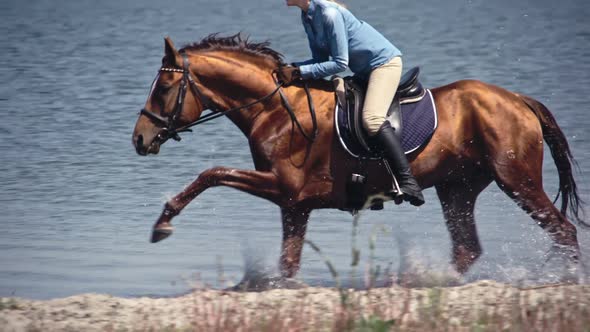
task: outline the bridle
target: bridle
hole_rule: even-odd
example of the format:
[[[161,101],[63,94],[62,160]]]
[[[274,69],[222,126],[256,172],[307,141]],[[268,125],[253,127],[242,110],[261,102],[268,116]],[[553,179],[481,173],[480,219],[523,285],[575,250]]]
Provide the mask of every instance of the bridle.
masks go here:
[[[177,72],[183,74],[179,87],[176,104],[172,113],[166,118],[144,108],[140,112],[141,115],[145,115],[157,126],[161,128],[158,138],[163,142],[170,138],[180,142],[181,139],[178,133],[190,131],[193,131],[189,129],[197,123],[193,123],[183,126],[178,126],[178,119],[183,111],[187,88],[189,85],[195,99],[201,103],[203,109],[214,109],[210,100],[201,93],[189,70],[190,63],[187,55],[183,52],[182,56],[183,60],[183,68],[161,67],[158,72]],[[155,80],[159,78],[157,76]]]
[[[227,110],[222,111],[206,96],[202,94],[189,69],[190,65],[187,53],[181,53],[183,60],[183,68],[160,67],[159,72],[175,72],[183,74],[179,87],[176,105],[173,112],[166,118],[144,108],[139,113],[148,117],[157,126],[162,129],[157,136],[161,144],[171,138],[177,141],[182,140],[178,133],[187,132],[193,132],[190,128],[236,111],[248,108],[271,98],[278,92],[292,120],[306,139],[313,142],[317,136],[318,130],[316,115],[311,95],[308,87],[306,83],[304,85],[312,118],[313,130],[311,135],[305,132],[282,90],[284,83],[277,81],[274,75],[273,78],[277,86],[271,93],[255,101],[248,104]],[[183,109],[188,86],[190,89],[195,99],[202,105],[203,109],[209,109],[210,113],[203,115],[197,120],[182,126],[178,125],[178,120],[181,115]],[[155,84],[158,78],[157,76],[153,83]]]

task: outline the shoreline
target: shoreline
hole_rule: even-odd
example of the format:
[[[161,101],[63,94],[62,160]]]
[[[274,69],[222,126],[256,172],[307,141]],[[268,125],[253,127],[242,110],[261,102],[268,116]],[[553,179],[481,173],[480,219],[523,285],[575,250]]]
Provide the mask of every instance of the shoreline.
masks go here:
[[[17,298],[0,298],[0,331],[216,331],[267,331],[296,330],[343,330],[342,324],[385,324],[400,331],[411,331],[420,329],[461,331],[505,329],[511,330],[518,327],[539,330],[590,329],[590,285],[554,285],[520,288],[492,281],[480,281],[456,287],[406,288],[397,285],[361,291],[311,287],[294,290],[278,289],[261,292],[233,292],[217,290],[198,290],[184,296],[155,298],[148,297],[124,298],[101,294],[83,294],[52,300],[32,300]]]

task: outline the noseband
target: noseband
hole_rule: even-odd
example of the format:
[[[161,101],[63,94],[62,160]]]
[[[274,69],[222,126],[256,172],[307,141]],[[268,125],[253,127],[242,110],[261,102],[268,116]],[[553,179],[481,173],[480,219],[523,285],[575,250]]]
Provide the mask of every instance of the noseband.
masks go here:
[[[191,131],[190,127],[194,126],[195,124],[184,126],[178,126],[177,123],[183,109],[187,90],[187,86],[189,86],[196,100],[200,102],[203,107],[211,109],[211,101],[201,93],[190,72],[189,67],[190,66],[187,54],[183,53],[183,69],[164,67],[160,68],[159,72],[177,72],[183,74],[178,93],[177,101],[173,112],[166,118],[144,108],[140,112],[141,115],[145,115],[159,127],[161,127],[161,131],[158,135],[158,137],[161,141],[165,141],[170,138],[180,142],[181,139],[178,133]]]
[[[144,115],[162,129],[157,136],[161,143],[171,138],[177,141],[182,140],[178,133],[187,132],[193,132],[190,128],[199,124],[207,122],[235,111],[245,109],[257,104],[265,101],[271,98],[278,92],[291,118],[305,138],[312,142],[315,140],[318,130],[317,121],[312,99],[307,84],[304,85],[312,118],[313,130],[311,134],[306,133],[296,117],[294,112],[281,89],[284,84],[283,82],[279,82],[273,77],[277,86],[271,93],[255,101],[248,104],[224,111],[220,111],[210,99],[201,93],[189,69],[190,64],[187,53],[181,53],[183,60],[183,68],[160,67],[159,72],[175,72],[183,74],[178,93],[177,101],[173,112],[166,118],[144,108],[140,111],[140,115]],[[183,109],[188,85],[195,99],[201,103],[203,109],[209,109],[211,112],[202,116],[197,120],[186,125],[179,126],[178,121]]]

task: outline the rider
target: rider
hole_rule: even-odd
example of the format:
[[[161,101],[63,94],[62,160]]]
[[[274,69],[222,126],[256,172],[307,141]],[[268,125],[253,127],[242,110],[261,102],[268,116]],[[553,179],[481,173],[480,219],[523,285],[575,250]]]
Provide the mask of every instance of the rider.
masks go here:
[[[416,206],[422,205],[424,200],[420,187],[411,172],[408,161],[393,128],[386,119],[387,112],[392,102],[401,78],[402,66],[401,52],[381,34],[368,24],[357,19],[351,12],[335,1],[327,0],[286,0],[288,6],[296,6],[302,10],[301,19],[307,35],[312,54],[312,59],[289,66],[280,67],[279,76],[286,85],[302,79],[318,79],[331,76],[349,69],[357,75],[369,81],[363,111],[363,124],[369,136],[376,138],[386,157],[396,175],[405,200]]]

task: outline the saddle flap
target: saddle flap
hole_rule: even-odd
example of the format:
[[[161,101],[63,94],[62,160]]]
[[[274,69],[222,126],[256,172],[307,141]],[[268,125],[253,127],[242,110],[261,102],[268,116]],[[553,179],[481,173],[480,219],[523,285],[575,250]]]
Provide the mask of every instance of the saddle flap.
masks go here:
[[[351,77],[341,78],[336,76],[332,78],[334,84],[337,103],[344,111],[346,117],[350,134],[365,153],[368,158],[380,159],[380,152],[375,150],[369,136],[364,128],[362,111],[364,106],[365,91],[367,87],[367,82],[361,80],[357,77]],[[403,132],[403,121],[401,105],[413,103],[421,101],[424,97],[426,92],[419,81],[419,68],[417,67],[411,69],[402,76],[399,86],[391,105],[387,113],[386,119],[395,130],[396,135],[401,139]]]

